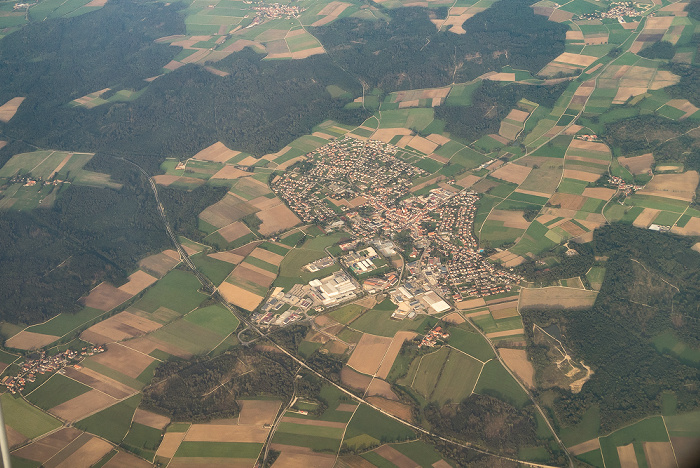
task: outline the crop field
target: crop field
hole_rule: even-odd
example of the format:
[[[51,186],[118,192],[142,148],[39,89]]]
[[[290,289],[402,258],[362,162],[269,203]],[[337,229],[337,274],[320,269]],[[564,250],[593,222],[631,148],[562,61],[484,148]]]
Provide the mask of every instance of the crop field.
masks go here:
[[[497,397],[518,407],[523,407],[529,400],[526,393],[501,364],[496,360],[491,360],[484,365],[481,374],[474,390],[475,393],[483,394]]]
[[[626,460],[638,461],[639,455],[646,455],[647,460],[642,459],[642,463],[651,461],[649,455],[654,459],[659,458],[662,464],[651,464],[651,466],[667,466],[673,462],[671,446],[663,419],[659,416],[643,420],[619,430],[605,437],[600,438],[600,444],[606,467],[621,467]],[[632,450],[622,448],[633,446]],[[670,455],[671,459],[665,458]]]
[[[60,422],[51,416],[25,402],[22,398],[13,396],[8,393],[4,393],[0,398],[2,403],[5,422],[9,427],[23,438],[13,443],[20,442],[25,439],[32,439],[55,429],[61,426]],[[15,434],[15,441],[17,436]]]
[[[198,217],[216,228],[221,228],[241,219],[242,218],[259,210],[245,200],[231,193],[227,193],[227,195],[218,202],[206,208]]]
[[[190,355],[195,355],[205,353],[210,351],[230,333],[223,334],[226,330],[216,331],[197,325],[187,320],[187,315],[184,319],[178,320],[154,332],[149,336],[153,339],[179,349]],[[216,324],[218,320],[209,320],[205,315],[200,315],[194,320],[206,320],[210,326]],[[237,325],[237,321],[231,320],[227,322],[228,330],[233,330],[233,324]]]
[[[364,374],[371,375],[375,375],[378,370],[387,351],[392,342],[391,338],[372,335],[366,333],[362,337],[356,347],[348,361],[347,365]]]
[[[450,332],[449,345],[466,353],[484,362],[494,358],[494,353],[490,346],[482,336],[474,331],[471,331],[471,326],[466,325],[464,329],[460,327],[451,327]]]
[[[194,309],[204,300],[206,296],[198,291],[201,286],[195,276],[187,272],[177,270],[173,270],[165,276],[146,292],[144,296],[134,304],[134,307],[145,312],[152,313],[156,312],[161,307],[167,308],[180,314],[184,314]]]
[[[104,438],[116,444],[120,443],[129,430],[134,413],[141,399],[141,395],[137,394],[106,409],[92,415],[75,423],[76,427]]]
[[[571,288],[556,287],[539,288],[521,288],[520,309],[533,308],[586,308],[592,306],[597,296],[598,292]]]
[[[47,410],[64,402],[90,391],[90,387],[59,374],[55,374],[42,385],[27,395],[27,399],[32,403],[41,408]]]
[[[348,425],[345,436],[344,443],[351,447],[363,439],[363,436],[367,436],[378,442],[381,440],[387,442],[401,441],[415,438],[416,434],[411,430],[402,424],[387,417],[366,405],[362,404],[357,409]]]

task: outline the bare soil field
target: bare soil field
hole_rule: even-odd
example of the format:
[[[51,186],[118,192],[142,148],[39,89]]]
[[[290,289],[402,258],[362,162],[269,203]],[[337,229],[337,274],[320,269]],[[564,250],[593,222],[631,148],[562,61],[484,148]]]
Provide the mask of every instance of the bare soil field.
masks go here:
[[[548,19],[551,21],[560,23],[568,21],[572,19],[574,14],[560,9],[555,9],[549,17]]]
[[[376,131],[372,137],[373,139],[382,141],[387,143],[391,140],[397,135],[412,135],[413,131],[407,128],[390,128],[386,129],[380,129]]]
[[[637,217],[633,222],[634,227],[646,228],[650,225],[660,212],[660,210],[648,208],[644,208],[644,210]]]
[[[257,248],[252,252],[251,252],[250,256],[261,260],[276,266],[279,266],[284,258],[284,256],[275,253],[261,248]]]
[[[127,452],[122,451],[120,450],[117,454],[112,457],[102,468],[150,468],[154,466],[152,464]]]
[[[132,378],[136,378],[155,360],[152,357],[145,355],[125,346],[116,343],[109,346],[106,352],[94,356],[90,358],[93,361],[106,366]]]
[[[240,154],[240,152],[238,151],[231,150],[225,146],[222,142],[217,142],[195,154],[193,158],[199,160],[217,162],[223,163]]]
[[[219,252],[211,254],[208,254],[209,257],[229,263],[236,265],[243,261],[245,257],[233,253],[229,251],[225,251],[223,252]]]
[[[166,432],[161,443],[156,452],[156,456],[161,457],[168,458],[172,458],[179,447],[186,434],[187,433],[181,432]]]
[[[393,415],[409,422],[413,420],[412,411],[411,407],[398,401],[385,399],[379,396],[369,396],[367,399],[368,402]]]
[[[426,138],[431,141],[441,146],[451,141],[450,138],[444,136],[439,134],[431,134],[426,137]]]
[[[492,317],[497,320],[505,318],[514,317],[519,315],[516,304],[506,303],[507,307],[501,307],[497,308],[489,307]]]
[[[535,387],[534,376],[534,367],[527,357],[526,351],[522,349],[499,348],[499,352],[506,365],[531,389]]]
[[[493,338],[508,337],[506,336],[519,335],[524,334],[524,329],[522,328],[518,328],[520,329],[506,330],[499,332],[495,332],[486,334],[487,338],[491,339]]]
[[[230,283],[224,282],[218,287],[219,291],[225,299],[235,305],[250,311],[254,310],[264,298]]]
[[[407,145],[425,154],[429,154],[435,151],[439,145],[416,134]]]
[[[97,437],[93,437],[86,443],[80,447],[74,452],[60,463],[56,465],[49,463],[47,464],[47,468],[53,468],[54,465],[57,468],[88,468],[97,462],[112,449],[112,445],[109,443]]]
[[[71,422],[79,420],[91,414],[106,408],[116,403],[117,400],[97,390],[91,390],[85,393],[65,402],[49,410],[49,412],[67,421]]]
[[[654,158],[651,152],[643,155],[632,157],[618,157],[618,161],[621,165],[629,170],[633,174],[644,174],[649,172],[654,162]]]
[[[369,334],[363,334],[363,335],[347,363],[347,365],[361,373],[369,375],[374,375],[378,371],[384,357],[393,341],[391,338],[377,336]]]
[[[341,466],[345,468],[375,468],[375,465],[366,460],[358,455],[344,455],[339,458],[337,466]],[[434,22],[438,20],[436,20],[430,20]]]
[[[251,200],[249,203],[256,208],[260,210],[263,210],[267,209],[272,208],[282,203],[282,201],[277,197],[269,198],[262,196]]]
[[[274,273],[268,272],[266,270],[262,270],[253,266],[248,267],[247,264],[240,264],[232,273],[230,277],[244,279],[263,287],[269,287],[274,281],[275,277]]]
[[[560,55],[552,61],[582,67],[587,67],[597,60],[597,57],[587,56],[565,52]]]
[[[137,294],[145,289],[157,281],[157,278],[154,277],[143,271],[138,270],[132,274],[128,277],[128,282],[118,288],[120,290],[124,292],[133,296]]]
[[[383,380],[376,378],[372,380],[372,381],[367,389],[366,394],[368,396],[378,396],[384,398],[388,400],[399,400],[398,396],[392,391],[390,384]]]
[[[559,205],[561,209],[577,211],[581,209],[587,199],[579,195],[570,194],[562,193],[555,193],[550,200],[550,204],[554,206]]]
[[[597,296],[597,292],[556,286],[544,288],[522,288],[520,296],[520,309],[531,308],[569,308],[573,309],[586,308],[592,306]]]
[[[164,416],[141,409],[136,409],[133,420],[134,422],[154,428],[159,429],[163,429],[170,423],[170,419],[168,417]]]
[[[599,439],[597,438],[575,445],[569,448],[569,452],[573,455],[579,455],[594,450],[599,449],[600,447]]]
[[[239,424],[243,425],[262,426],[266,424],[272,424],[277,413],[281,405],[281,402],[276,400],[237,400],[240,407]]]
[[[563,177],[567,178],[580,180],[588,182],[594,182],[600,178],[600,174],[578,170],[574,170],[565,168]]]
[[[493,172],[491,175],[496,178],[500,179],[520,185],[528,176],[532,169],[529,167],[513,164],[507,164]]]
[[[136,393],[136,390],[131,388],[126,385],[114,380],[88,368],[83,368],[80,370],[70,367],[65,368],[65,375],[75,380],[102,392],[118,400],[123,399],[131,395]]]
[[[681,174],[661,174],[657,175],[641,190],[638,193],[686,201],[692,201],[697,187],[700,180],[700,175],[695,171],[688,171]]]
[[[105,311],[108,311],[121,304],[133,296],[115,287],[108,283],[103,282],[91,291],[88,296],[80,299],[80,300],[85,306],[94,308]]]
[[[574,223],[570,219],[558,225],[560,227],[574,237],[577,237],[587,233],[587,231]]]
[[[340,375],[342,383],[356,389],[360,390],[364,392],[367,388],[371,382],[372,378],[366,375],[361,374],[355,371],[346,365],[342,369]]]
[[[415,468],[416,464],[414,461],[405,455],[388,445],[382,445],[373,451],[399,468]]]
[[[403,344],[406,340],[410,340],[416,337],[417,333],[406,331],[401,331],[396,333],[383,356],[383,358],[376,374],[380,379],[386,379]],[[363,335],[364,339],[367,335]],[[362,343],[361,339],[360,343]]]
[[[633,444],[629,444],[625,446],[621,446],[617,447],[617,451],[620,462],[621,468],[638,468],[638,464]]]
[[[255,459],[234,458],[206,457],[178,457],[169,462],[168,467],[173,468],[208,468],[216,466],[216,467],[235,468],[252,468],[255,463]]]
[[[308,419],[304,419],[292,417],[283,417],[281,421],[295,424],[316,426],[321,427],[338,428],[343,429],[346,427],[346,423],[340,422],[334,422],[318,420]]]
[[[585,197],[598,199],[605,200],[610,200],[617,190],[600,187],[596,187],[590,188],[591,187],[584,189],[583,196]]]
[[[354,412],[357,406],[356,404],[346,403],[340,403],[336,409],[337,411],[348,412]]]
[[[6,347],[26,350],[37,349],[43,347],[59,339],[59,336],[49,335],[45,335],[37,333],[25,331],[21,331],[6,341]]]
[[[154,181],[158,184],[164,186],[168,186],[177,181],[181,178],[180,176],[163,174],[164,175],[157,175],[153,176]]]
[[[503,222],[504,227],[508,227],[522,229],[527,229],[531,223],[524,218],[524,212],[522,211],[493,210],[489,215],[487,219],[494,221],[499,221]]]
[[[644,442],[643,445],[647,461],[650,468],[659,468],[676,467],[676,459],[670,442]]]
[[[193,424],[186,434],[184,441],[234,442],[262,443],[266,440],[269,430],[261,427],[251,426],[204,424]]]
[[[306,49],[301,51],[291,52],[291,59],[304,59],[314,55],[327,53],[323,47],[316,47],[314,48]]]
[[[300,223],[299,218],[288,208],[283,204],[274,207],[257,213],[257,217],[263,222],[258,229],[261,234],[265,236],[291,228]]]
[[[243,223],[239,221],[237,221],[218,230],[218,232],[227,242],[231,242],[250,233],[250,229]]]
[[[216,227],[224,227],[246,216],[255,212],[255,208],[248,204],[242,199],[229,193],[221,200],[213,205],[206,208],[199,216],[203,220]]]
[[[238,169],[231,165],[226,165],[210,177],[213,179],[218,179],[233,180],[252,175],[251,173]]]
[[[175,253],[176,257],[169,255],[164,252],[146,257],[139,262],[139,266],[157,275],[159,278],[163,276],[179,263],[179,253],[172,251],[171,252]]]
[[[262,241],[254,241],[231,251],[234,254],[239,255],[245,257],[249,255]]]
[[[610,154],[608,146],[603,143],[599,142],[594,142],[582,140],[575,139],[570,142],[569,148],[576,149],[580,149],[593,152],[603,153]]]
[[[681,228],[677,226],[674,226],[671,231],[671,232],[683,235],[694,236],[700,236],[700,218],[693,217],[687,222],[685,226]]]
[[[700,438],[690,437],[673,437],[672,435],[671,440],[678,463],[679,468],[690,468],[694,466],[698,458]]]
[[[465,310],[484,306],[487,304],[483,298],[478,298],[462,301],[460,301],[455,304],[457,308],[461,310]]]
[[[13,455],[24,458],[36,461],[43,464],[83,433],[83,432],[71,427],[67,427],[61,429],[14,452]],[[10,441],[10,446],[14,445]]]
[[[333,468],[335,464],[335,456],[313,453],[298,453],[282,450],[281,453],[274,464],[275,468],[307,468],[311,467],[318,468]]]
[[[19,107],[25,99],[24,97],[16,97],[11,99],[1,106],[0,107],[0,121],[5,123],[9,122],[16,113]]]
[[[465,322],[465,320],[460,314],[456,312],[452,312],[452,313],[442,317],[442,320],[448,323],[455,324],[460,324]]]

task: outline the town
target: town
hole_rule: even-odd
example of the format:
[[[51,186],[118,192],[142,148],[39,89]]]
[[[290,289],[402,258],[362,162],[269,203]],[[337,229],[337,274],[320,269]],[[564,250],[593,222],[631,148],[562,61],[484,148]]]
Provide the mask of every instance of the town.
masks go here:
[[[276,177],[272,183],[273,190],[305,221],[323,224],[327,231],[342,229],[352,235],[352,239],[338,246],[343,253],[337,262],[345,269],[326,278],[314,280],[305,285],[298,285],[285,295],[280,291],[273,294],[262,307],[263,314],[257,318],[263,323],[290,319],[291,315],[277,317],[270,311],[281,310],[287,304],[296,308],[293,313],[302,314],[311,307],[318,311],[346,302],[363,293],[373,294],[386,290],[397,308],[392,317],[400,320],[422,314],[442,313],[452,308],[446,298],[459,301],[472,297],[497,294],[509,291],[523,279],[519,275],[490,263],[483,254],[473,233],[479,195],[472,190],[460,190],[449,186],[434,188],[422,195],[412,195],[410,191],[414,179],[425,175],[424,171],[397,158],[398,147],[373,140],[361,141],[347,138],[334,141],[314,151],[283,176]],[[313,272],[335,264],[336,259],[329,256],[306,265],[304,269]],[[306,310],[295,305],[306,304]]]

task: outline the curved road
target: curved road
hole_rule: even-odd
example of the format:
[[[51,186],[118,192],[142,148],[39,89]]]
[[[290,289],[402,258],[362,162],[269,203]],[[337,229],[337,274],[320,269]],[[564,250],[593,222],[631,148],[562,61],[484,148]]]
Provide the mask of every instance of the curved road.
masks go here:
[[[170,239],[187,267],[194,273],[206,291],[211,292],[212,296],[224,306],[246,326],[262,338],[266,338],[276,348],[303,368],[358,402],[363,403],[386,416],[407,426],[417,432],[439,440],[443,442],[451,444],[483,454],[510,461],[535,468],[556,468],[549,465],[538,464],[500,455],[475,446],[471,443],[459,441],[436,434],[393,415],[387,412],[340,386],[321,373],[312,368],[278,344],[254,325],[245,314],[241,314],[237,309],[226,301],[219,293],[215,285],[197,269],[180,243],[170,225],[164,208],[159,198],[157,187],[155,182],[145,170],[137,164],[120,156],[119,159],[132,165],[148,180],[154,195],[160,215]]]

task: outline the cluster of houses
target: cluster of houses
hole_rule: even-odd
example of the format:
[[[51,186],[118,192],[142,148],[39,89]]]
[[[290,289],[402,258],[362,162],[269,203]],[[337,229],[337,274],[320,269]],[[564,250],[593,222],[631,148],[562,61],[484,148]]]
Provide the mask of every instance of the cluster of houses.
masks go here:
[[[618,190],[624,194],[628,195],[632,193],[643,188],[643,186],[636,185],[627,183],[621,178],[617,176],[609,176],[608,180],[611,185],[617,186]]]
[[[440,326],[436,326],[425,335],[418,346],[419,348],[424,347],[433,347],[437,345],[440,341],[445,341],[449,339],[450,334]]]
[[[84,357],[104,352],[106,347],[100,345],[93,347],[85,347],[80,351],[68,350],[51,356],[47,356],[45,351],[41,351],[38,358],[34,359],[27,359],[20,367],[18,374],[14,376],[6,375],[0,383],[8,389],[13,394],[23,391],[27,382],[35,382],[37,374],[44,374],[59,371],[69,365],[74,365],[78,366],[77,362]]]
[[[620,20],[621,23],[624,22],[624,17],[637,17],[642,16],[644,12],[654,4],[652,3],[647,4],[631,2],[612,2],[606,11],[598,11],[591,13],[587,13],[575,15],[573,19],[576,20],[592,20],[604,18],[612,18]]]
[[[373,140],[362,141],[348,137],[332,141],[308,154],[305,161],[290,172],[272,181],[272,188],[295,212],[303,221],[326,225],[338,220],[337,210],[346,211],[351,204],[348,198],[357,198],[361,195],[361,204],[354,207],[363,205],[376,211],[383,211],[397,199],[406,194],[411,187],[414,178],[428,173],[395,157],[398,150],[395,146]],[[369,237],[375,236],[373,231]]]

